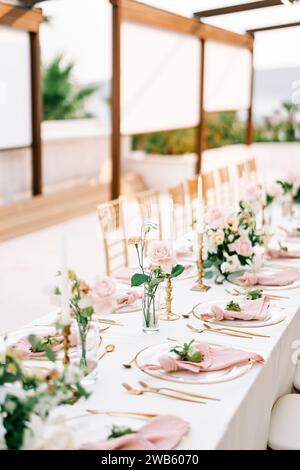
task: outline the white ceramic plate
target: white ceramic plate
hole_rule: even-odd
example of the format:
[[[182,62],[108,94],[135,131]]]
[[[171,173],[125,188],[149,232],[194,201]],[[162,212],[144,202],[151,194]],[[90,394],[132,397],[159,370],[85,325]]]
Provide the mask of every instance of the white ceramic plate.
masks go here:
[[[276,307],[270,306],[269,311],[269,317],[264,320],[253,320],[249,321],[239,320],[225,320],[221,321],[205,320],[205,322],[231,327],[248,328],[255,328],[269,326],[274,325],[281,322],[286,318],[284,314]],[[220,298],[212,301],[203,302],[194,307],[193,312],[194,316],[200,320],[200,315],[205,312],[209,311],[212,305],[218,305],[222,308],[225,308],[229,301],[229,298]],[[241,300],[236,300],[235,297],[234,301],[241,303]]]
[[[166,342],[161,344],[151,346],[146,348],[139,352],[136,358],[136,364],[138,368],[148,375],[155,377],[161,380],[166,380],[172,382],[192,384],[210,384],[223,382],[232,380],[244,374],[250,370],[253,364],[249,363],[244,365],[234,366],[220,371],[202,372],[197,374],[187,371],[182,371],[167,373],[162,370],[151,370],[143,371],[142,367],[147,364],[158,364],[158,358],[163,354],[172,354],[168,351],[176,344],[172,342]],[[191,339],[186,340],[182,339],[179,343],[186,341],[190,341]],[[221,345],[213,345],[217,346],[221,347]]]
[[[8,348],[14,344],[20,339],[27,336],[32,335],[40,336],[45,335],[53,335],[56,330],[55,326],[35,326],[31,327],[24,328],[8,334],[6,343]],[[46,356],[42,356],[40,357],[31,357],[23,361],[27,364],[32,363],[48,363],[50,362]],[[61,361],[64,355],[63,349],[62,349],[58,351],[57,350],[56,355],[57,361]],[[70,347],[69,352],[70,357],[77,353],[77,347]],[[94,345],[88,344],[88,350],[94,347]]]
[[[300,286],[300,280],[297,280],[291,284],[284,286],[274,286],[256,285],[252,287],[254,288],[260,288],[266,291],[283,290],[292,289]],[[239,271],[229,274],[229,275],[227,279],[230,283],[234,284],[240,287],[242,287],[239,281],[239,277],[243,275],[245,271]],[[260,272],[262,272],[269,275],[273,274],[284,269],[281,263],[281,268],[275,267],[266,267],[261,269]]]

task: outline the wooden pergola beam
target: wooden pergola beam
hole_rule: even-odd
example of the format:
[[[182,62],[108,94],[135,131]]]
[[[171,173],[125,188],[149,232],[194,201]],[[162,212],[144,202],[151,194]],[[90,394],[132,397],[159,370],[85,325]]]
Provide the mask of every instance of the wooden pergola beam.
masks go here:
[[[252,48],[253,40],[248,34],[241,34],[210,25],[200,23],[194,18],[188,18],[157,8],[138,2],[131,0],[111,0],[111,3],[120,10],[121,20],[133,21],[150,26],[154,26],[174,31],[178,33],[191,34],[205,40],[212,40],[229,43],[245,47]]]
[[[0,24],[11,27],[25,30],[26,31],[34,33],[38,33],[39,27],[43,20],[43,17],[40,9],[35,9],[29,10],[17,7],[4,3],[0,3]]]
[[[204,99],[204,68],[205,42],[208,40],[231,44],[235,46],[247,48],[253,55],[253,37],[249,34],[240,34],[217,27],[199,22],[196,18],[188,18],[138,2],[131,0],[110,0],[113,8],[113,65],[111,118],[112,122],[111,148],[112,164],[112,172],[111,193],[112,199],[117,198],[120,194],[121,158],[121,84],[120,80],[121,68],[121,25],[124,20],[173,31],[177,33],[190,34],[197,38],[201,41],[201,48],[202,54],[200,75],[201,73],[201,82],[199,110],[200,118],[197,127],[197,154],[198,158],[196,166],[197,173],[201,170],[201,160],[203,145],[203,139],[205,124],[205,111],[203,107]],[[252,134],[252,103],[248,111],[248,126],[246,140],[247,144],[251,142]],[[250,100],[252,98],[252,93],[253,81],[251,80]]]
[[[198,18],[205,18],[229,14],[242,12],[269,7],[278,6],[283,4],[281,0],[261,0],[248,3],[234,5],[207,10],[200,11],[194,13],[194,16]]]
[[[248,33],[252,35],[258,32],[261,32],[275,30],[294,27],[300,26],[300,21],[296,22],[283,24],[273,25],[257,28],[248,30],[247,33]]]

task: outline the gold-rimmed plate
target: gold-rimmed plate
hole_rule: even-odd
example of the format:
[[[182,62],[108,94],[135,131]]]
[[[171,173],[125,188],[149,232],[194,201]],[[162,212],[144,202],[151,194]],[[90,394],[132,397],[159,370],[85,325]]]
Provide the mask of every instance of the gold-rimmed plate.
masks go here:
[[[220,321],[212,320],[205,320],[205,322],[218,325],[221,325],[225,327],[252,328],[265,327],[277,324],[283,321],[286,317],[284,313],[278,307],[271,306],[269,309],[269,316],[264,320],[249,320],[249,321],[234,319],[236,320],[224,320]],[[213,305],[217,305],[224,309],[228,303],[230,299],[223,297],[225,298],[219,298],[214,300],[201,302],[195,305],[192,310],[193,315],[199,320],[201,321],[201,314],[205,313],[209,311]],[[238,300],[237,302],[242,303]]]
[[[232,366],[223,370],[206,372],[201,372],[197,374],[187,371],[180,371],[168,373],[160,369],[156,370],[144,370],[144,366],[147,364],[158,364],[158,358],[164,354],[171,355],[170,350],[175,343],[165,342],[163,343],[149,346],[141,350],[137,355],[135,359],[136,366],[143,372],[148,375],[161,380],[185,384],[210,384],[226,382],[237,378],[245,374],[252,368],[253,364],[252,362],[241,365]],[[189,342],[192,338],[180,340],[178,343]],[[219,344],[213,344],[217,347],[223,347]]]
[[[151,418],[140,416],[130,416],[121,412],[118,416],[118,412],[114,412],[113,415],[109,413],[108,414],[102,413],[97,414],[95,413],[85,413],[79,416],[67,419],[68,427],[72,428],[76,448],[80,448],[83,444],[90,443],[92,444],[98,441],[107,440],[113,425],[120,427],[130,428],[135,431],[139,431]],[[186,448],[186,444],[188,439],[188,433],[182,439],[177,448],[180,450]],[[158,413],[157,416],[161,416]]]
[[[293,283],[283,286],[272,286],[268,285],[258,284],[252,287],[257,287],[263,289],[264,291],[285,290],[296,288],[300,287],[300,279],[298,280],[293,282]],[[239,278],[246,272],[252,272],[248,270],[243,270],[232,273],[231,272],[228,276],[227,281],[231,283],[240,287],[245,287],[240,284]],[[265,267],[260,270],[259,273],[262,273],[266,275],[270,275],[275,274],[283,270],[285,268],[280,268],[273,266],[275,267]]]

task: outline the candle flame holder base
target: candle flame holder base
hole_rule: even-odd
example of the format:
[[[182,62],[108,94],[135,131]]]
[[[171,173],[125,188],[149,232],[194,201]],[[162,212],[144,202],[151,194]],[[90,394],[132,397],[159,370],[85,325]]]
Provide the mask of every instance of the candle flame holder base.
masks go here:
[[[160,320],[165,321],[175,321],[179,319],[180,317],[180,315],[176,314],[171,312],[170,314],[163,314],[160,316]]]
[[[210,286],[204,285],[205,284],[200,285],[196,284],[191,290],[191,291],[206,292],[210,289]]]

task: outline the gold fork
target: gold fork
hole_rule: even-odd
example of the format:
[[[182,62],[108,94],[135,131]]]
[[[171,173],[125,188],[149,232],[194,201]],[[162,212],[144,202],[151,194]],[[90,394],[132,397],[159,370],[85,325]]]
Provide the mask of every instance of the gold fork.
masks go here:
[[[237,289],[233,289],[233,291],[228,290],[230,289],[225,289],[225,290],[229,295],[236,296],[243,296],[248,292],[244,291],[240,291]],[[269,294],[263,291],[262,292],[263,295],[267,295],[270,299],[274,300],[289,299],[289,297],[285,296],[281,296],[273,294]]]
[[[206,404],[206,402],[190,398],[172,394],[170,393],[154,391],[149,389],[145,389],[145,390],[138,389],[126,383],[122,383],[122,385],[130,394],[135,395],[142,395],[145,393],[151,393],[170,398],[178,399],[179,400],[191,402],[201,404]]]
[[[151,386],[143,381],[139,381],[139,384],[146,390],[152,391],[155,392],[159,392],[162,390],[178,393],[179,393],[196,398],[220,401],[221,399],[205,395],[200,394],[196,394],[194,393],[176,389],[168,387],[157,387]]]
[[[221,331],[220,329],[212,328],[203,328],[199,329],[189,324],[186,324],[187,328],[188,328],[194,332],[199,333],[208,332],[221,334],[226,335],[243,338],[248,339],[253,339],[252,336],[243,334],[238,334],[233,332]]]

